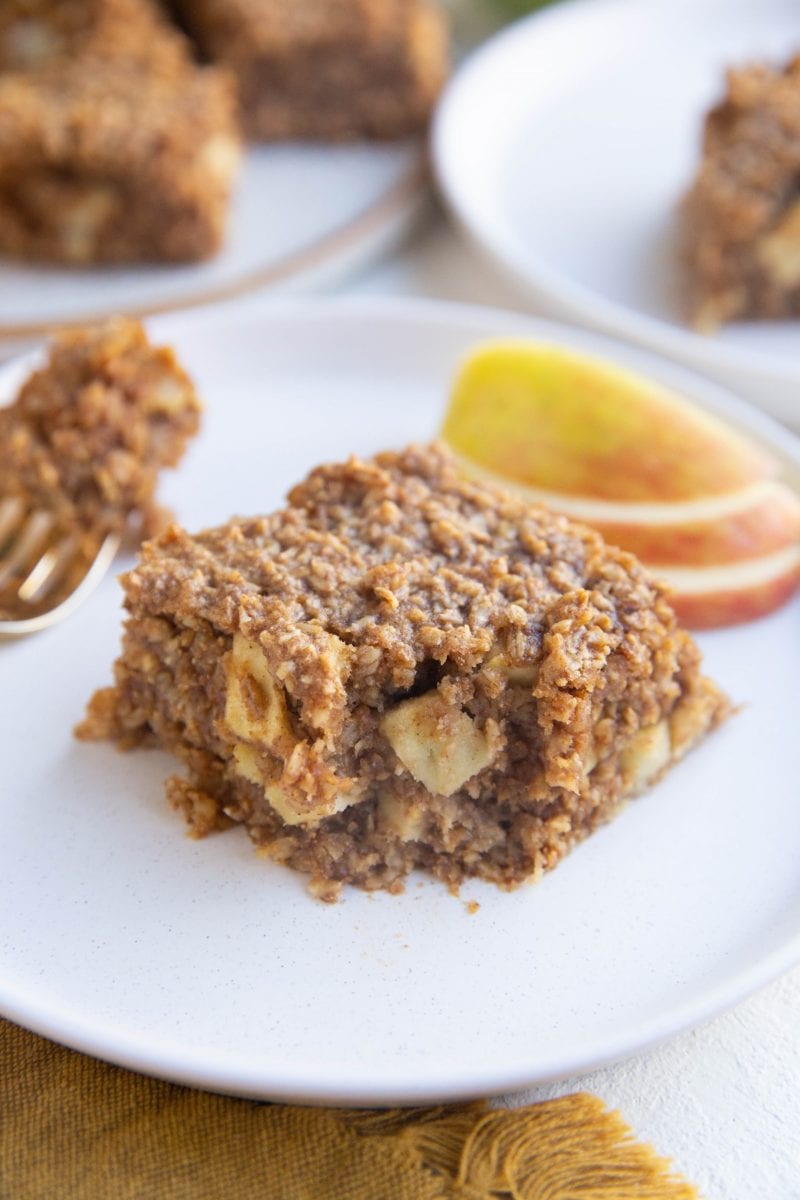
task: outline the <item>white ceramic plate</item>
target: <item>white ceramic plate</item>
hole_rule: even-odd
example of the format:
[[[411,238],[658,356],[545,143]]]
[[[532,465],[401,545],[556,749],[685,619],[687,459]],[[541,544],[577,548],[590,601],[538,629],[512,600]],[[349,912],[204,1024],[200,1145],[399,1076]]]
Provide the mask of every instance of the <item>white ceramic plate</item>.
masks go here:
[[[162,783],[175,764],[158,751],[121,754],[109,746],[77,743],[70,734],[94,688],[107,682],[120,637],[120,589],[111,578],[69,622],[28,640],[0,645],[2,783],[0,789],[0,1012],[73,1047],[161,1076],[243,1095],[350,1103],[417,1101],[506,1091],[580,1071],[634,1052],[721,1009],[800,959],[800,740],[796,735],[800,602],[750,626],[702,637],[709,670],[744,708],[645,797],[590,839],[538,885],[507,894],[474,882],[456,899],[434,881],[413,877],[402,897],[350,891],[333,907],[309,899],[303,877],[259,859],[240,829],[194,843],[163,800]],[[437,429],[455,363],[478,339],[503,333],[529,334],[614,357],[664,380],[733,419],[778,450],[792,470],[800,472],[800,445],[792,436],[712,386],[599,337],[509,314],[433,304],[385,304],[371,300],[357,304],[281,306],[262,316],[171,318],[152,324],[154,333],[173,342],[208,403],[203,433],[162,494],[191,529],[273,507],[290,484],[319,461],[427,438]],[[4,399],[21,369],[6,367],[0,378]]]
[[[465,63],[444,95],[434,128],[434,163],[443,192],[463,224],[486,250],[555,311],[663,351],[733,386],[779,417],[800,425],[800,322],[734,322],[713,338],[693,333],[680,318],[676,256],[676,207],[697,166],[702,117],[722,91],[724,66],[761,58],[782,62],[800,48],[800,10],[795,0],[570,0],[518,22],[489,41]]]
[[[336,146],[290,144],[248,147],[231,207],[228,238],[220,255],[200,265],[156,265],[78,269],[37,267],[0,258],[0,356],[5,342],[19,342],[59,325],[85,322],[119,312],[139,315],[191,307],[261,289],[295,289],[353,270],[385,247],[405,229],[425,198],[427,187],[425,152],[420,141],[391,144],[360,144]]]

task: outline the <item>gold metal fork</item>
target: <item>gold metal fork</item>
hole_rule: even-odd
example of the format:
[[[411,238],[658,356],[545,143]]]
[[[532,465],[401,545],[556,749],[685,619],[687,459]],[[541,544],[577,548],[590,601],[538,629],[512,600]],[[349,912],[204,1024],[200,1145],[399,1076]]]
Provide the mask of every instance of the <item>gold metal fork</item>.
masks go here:
[[[119,548],[120,536],[115,533],[95,535],[85,531],[64,529],[55,514],[42,508],[31,508],[20,498],[11,497],[0,501],[0,637],[13,637],[35,632],[66,618],[95,589],[107,572]]]

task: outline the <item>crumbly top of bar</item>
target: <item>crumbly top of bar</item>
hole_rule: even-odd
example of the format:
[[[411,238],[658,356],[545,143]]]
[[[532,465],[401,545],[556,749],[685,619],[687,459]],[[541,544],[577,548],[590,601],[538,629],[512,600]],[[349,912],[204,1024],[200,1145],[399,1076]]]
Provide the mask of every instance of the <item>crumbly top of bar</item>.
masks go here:
[[[192,59],[188,40],[169,22],[160,6],[152,0],[4,0],[0,7],[0,70],[15,71],[41,70],[82,59],[123,60],[128,63],[137,62],[149,71],[177,72]]]
[[[63,333],[55,339],[46,365],[31,375],[12,404],[0,410],[0,496],[19,495],[60,514],[62,523],[99,531],[128,529],[133,518],[148,528],[157,514],[153,499],[160,468],[178,464],[189,438],[198,430],[200,407],[193,385],[170,349],[151,346],[139,322],[118,318],[98,327]]]
[[[270,665],[296,696],[313,693],[315,675],[331,675],[331,654],[337,659],[336,672],[366,694],[420,687],[419,665],[445,664],[464,672],[500,654],[508,667],[537,660],[545,632],[565,620],[571,632],[573,671],[600,660],[632,635],[630,655],[655,652],[676,623],[662,591],[632,556],[607,546],[597,533],[496,488],[465,479],[443,447],[434,445],[380,454],[375,459],[320,466],[290,492],[288,505],[270,516],[236,520],[193,537],[175,526],[144,547],[141,562],[123,580],[133,614],[164,614],[189,627],[207,621],[224,634],[239,632],[260,644]]]
[[[174,177],[180,164],[186,188],[196,187],[198,179],[207,187],[217,138],[221,134],[234,151],[239,142],[231,82],[227,74],[212,67],[191,67],[177,77],[140,72],[134,67],[107,63],[88,63],[42,73],[0,73],[0,170],[11,171],[21,162],[27,168],[39,162],[49,165],[64,164],[72,173],[91,172],[128,175],[135,165],[143,180],[165,174]],[[212,142],[211,162],[207,164],[203,156]]]

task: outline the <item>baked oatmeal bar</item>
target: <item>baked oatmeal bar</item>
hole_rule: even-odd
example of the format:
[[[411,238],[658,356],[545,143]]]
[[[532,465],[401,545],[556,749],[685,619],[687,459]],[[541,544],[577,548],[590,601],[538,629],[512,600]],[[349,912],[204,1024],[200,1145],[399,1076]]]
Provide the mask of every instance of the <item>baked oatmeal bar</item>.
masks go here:
[[[781,70],[759,64],[728,72],[725,98],[706,117],[702,162],[683,209],[684,239],[691,313],[696,328],[709,333],[726,321],[741,318],[797,316],[800,312],[800,55]]]
[[[139,322],[120,318],[96,327],[60,333],[53,341],[46,364],[27,379],[12,404],[0,408],[0,498],[18,497],[30,508],[40,507],[56,514],[66,530],[78,527],[95,533],[117,532],[139,536],[153,532],[166,521],[154,498],[160,470],[178,464],[189,439],[199,428],[200,406],[192,383],[169,348],[151,346]]]
[[[190,67],[175,76],[110,64],[78,65],[41,72],[0,74],[0,254],[70,265],[156,261],[187,262],[208,257],[219,248],[224,232],[229,196],[240,153],[230,82],[213,68]]]
[[[147,70],[178,71],[193,59],[188,40],[168,21],[157,0],[3,0],[0,4],[0,71],[36,71],[81,61],[124,61],[129,68],[133,63]]]
[[[418,132],[426,125],[447,70],[447,35],[443,14],[432,0],[308,0],[300,5],[292,0],[176,0],[174,5],[208,57],[232,68],[238,81],[242,118],[247,134],[256,139],[345,139],[363,137],[392,139]]]
[[[659,776],[727,713],[724,697],[700,672],[699,651],[676,621],[661,589],[630,555],[606,546],[597,534],[497,489],[462,478],[446,451],[434,446],[320,467],[290,493],[287,507],[267,517],[236,520],[193,537],[176,526],[145,546],[140,563],[123,578],[128,617],[113,687],[96,693],[79,736],[115,739],[123,748],[150,741],[176,754],[188,772],[167,782],[167,794],[197,835],[239,821],[269,857],[311,875],[315,894],[332,899],[343,882],[397,891],[410,870],[423,867],[452,886],[473,875],[507,887],[536,877]]]

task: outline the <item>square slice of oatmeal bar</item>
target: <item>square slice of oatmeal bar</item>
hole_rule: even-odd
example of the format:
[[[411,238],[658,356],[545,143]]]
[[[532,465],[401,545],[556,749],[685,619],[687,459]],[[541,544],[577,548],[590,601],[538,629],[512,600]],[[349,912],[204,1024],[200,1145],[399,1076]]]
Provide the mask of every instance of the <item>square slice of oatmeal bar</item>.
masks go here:
[[[228,199],[238,161],[239,141],[229,80],[212,69],[189,66],[179,74],[147,72],[123,63],[93,62],[45,71],[0,73],[0,254],[70,265],[148,261],[190,261],[207,257],[219,249],[226,222]]]
[[[123,579],[128,616],[114,687],[95,695],[80,735],[113,738],[126,748],[146,740],[174,752],[189,772],[168,782],[168,794],[198,834],[238,821],[270,856],[311,875],[317,895],[332,896],[342,882],[397,891],[409,870],[422,866],[452,885],[474,875],[508,887],[537,876],[661,774],[727,713],[726,700],[700,670],[698,649],[677,623],[663,593],[632,556],[606,546],[599,535],[495,488],[464,479],[444,451],[434,446],[320,467],[290,493],[288,506],[267,517],[239,520],[192,537],[176,527],[145,546],[141,562]]]
[[[175,6],[209,58],[232,68],[238,81],[242,118],[246,132],[255,139],[338,139],[370,137],[387,139],[408,136],[425,127],[447,71],[447,30],[442,12],[433,0],[306,0],[301,5],[292,0],[175,0]]]

